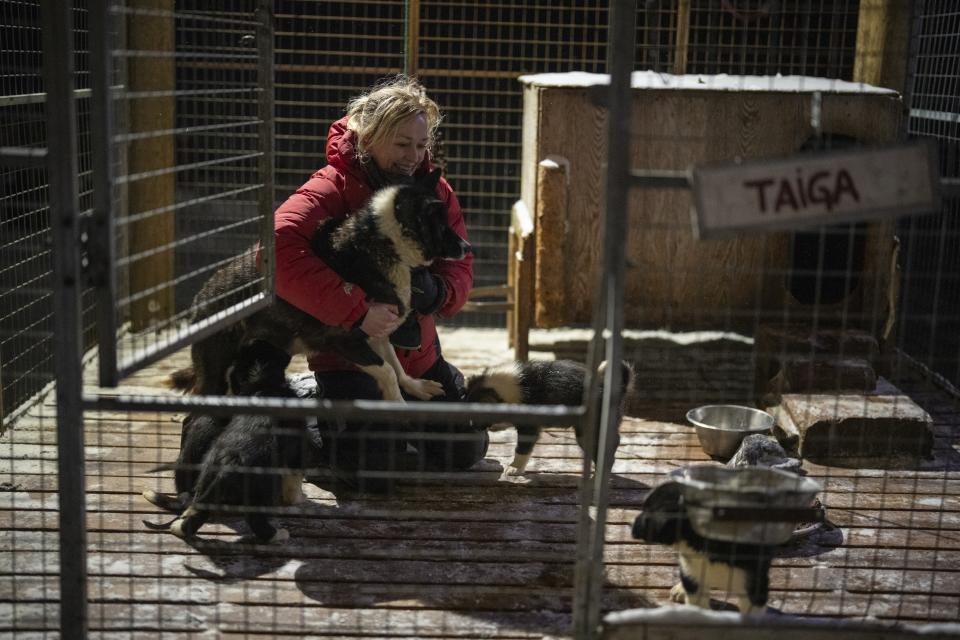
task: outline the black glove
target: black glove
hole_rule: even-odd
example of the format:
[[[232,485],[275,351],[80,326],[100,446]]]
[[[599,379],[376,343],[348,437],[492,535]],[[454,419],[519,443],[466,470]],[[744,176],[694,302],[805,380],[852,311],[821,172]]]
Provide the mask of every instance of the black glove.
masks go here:
[[[411,308],[421,315],[430,315],[436,312],[446,299],[446,287],[443,280],[425,267],[420,267],[411,271]]]
[[[414,313],[410,313],[405,320],[389,337],[391,343],[394,347],[410,350],[416,350],[421,348],[421,333],[418,315]]]

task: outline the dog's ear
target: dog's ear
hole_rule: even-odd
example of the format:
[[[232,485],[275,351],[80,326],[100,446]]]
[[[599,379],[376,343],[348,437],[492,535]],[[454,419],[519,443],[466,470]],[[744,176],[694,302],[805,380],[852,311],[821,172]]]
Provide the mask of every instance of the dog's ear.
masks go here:
[[[441,176],[442,172],[441,168],[435,168],[427,174],[421,177],[417,182],[419,187],[431,193],[435,192]]]
[[[663,483],[654,488],[647,496],[643,503],[643,510],[674,511],[679,510],[682,506],[681,500],[683,487],[679,482],[672,480]]]
[[[473,397],[482,386],[486,377],[486,371],[482,372],[484,373],[472,375],[466,379],[465,391],[468,402]]]
[[[685,514],[682,502],[682,485],[675,481],[668,481],[654,488],[644,501],[641,514],[635,519],[632,529],[632,534],[634,538],[654,543],[673,544],[680,539],[682,524]]]

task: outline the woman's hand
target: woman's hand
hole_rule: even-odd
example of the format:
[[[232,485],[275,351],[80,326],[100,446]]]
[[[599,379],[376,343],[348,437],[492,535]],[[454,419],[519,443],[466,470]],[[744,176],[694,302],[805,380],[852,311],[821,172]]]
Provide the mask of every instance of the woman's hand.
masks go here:
[[[397,305],[372,302],[369,307],[359,327],[365,334],[371,337],[380,338],[390,335],[401,323],[401,319],[398,313]]]

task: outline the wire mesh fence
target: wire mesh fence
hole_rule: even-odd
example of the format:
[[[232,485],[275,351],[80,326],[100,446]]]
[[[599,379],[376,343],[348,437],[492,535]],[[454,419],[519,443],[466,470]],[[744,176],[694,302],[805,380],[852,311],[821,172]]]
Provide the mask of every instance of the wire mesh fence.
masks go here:
[[[184,344],[191,331],[181,332],[183,322],[206,319],[209,313],[193,307],[193,297],[210,275],[243,251],[251,252],[261,240],[269,248],[270,234],[265,235],[263,212],[273,209],[273,153],[272,28],[264,31],[265,9],[254,2],[222,3],[215,11],[203,6],[128,3],[112,5],[105,17],[115,28],[108,33],[109,67],[120,83],[111,97],[107,122],[118,134],[110,141],[112,156],[117,160],[111,182],[115,187],[112,222],[116,255],[114,299],[104,318],[123,335],[114,358],[125,373],[146,357],[157,358]],[[267,286],[266,279],[249,283],[244,290],[220,292],[237,305],[254,302]],[[108,342],[110,331],[100,341]]]
[[[180,397],[161,390],[170,373],[196,361],[184,350],[127,377],[118,390],[87,395],[82,420],[85,450],[88,625],[92,633],[312,634],[320,636],[499,637],[595,635],[577,623],[577,598],[592,593],[594,612],[652,609],[680,599],[707,609],[769,610],[760,625],[825,619],[879,624],[956,622],[956,394],[956,348],[949,343],[956,264],[949,197],[942,214],[707,240],[692,239],[689,192],[673,187],[632,189],[627,208],[623,357],[633,367],[609,485],[589,483],[591,444],[581,414],[542,409],[535,437],[505,403],[581,404],[590,331],[569,328],[597,321],[595,266],[606,186],[605,113],[588,73],[607,72],[607,4],[276,2],[276,202],[291,194],[323,163],[327,127],[356,93],[402,68],[418,73],[443,110],[441,159],[464,207],[479,285],[503,281],[509,208],[520,196],[537,216],[539,286],[529,303],[546,328],[532,331],[532,363],[515,365],[501,330],[451,324],[439,332],[445,359],[460,369],[423,373],[480,405],[381,405],[379,388],[351,404],[372,381],[359,373],[314,377],[303,360],[256,344],[230,357],[231,398]],[[179,325],[209,273],[260,238],[261,198],[256,2],[117,6],[112,85],[117,109],[114,201],[119,217],[119,318],[146,349]],[[863,15],[856,2],[645,2],[636,9],[636,68],[642,71],[622,137],[632,171],[671,172],[706,163],[797,154],[806,158],[898,140],[903,124],[897,95],[856,83]],[[0,446],[10,466],[1,510],[11,541],[3,548],[0,628],[15,634],[54,631],[60,619],[56,401],[49,397],[22,412]],[[918,54],[908,127],[913,135],[939,139],[942,176],[951,177],[954,159],[949,77],[935,62],[953,40],[943,8],[926,2],[918,11]],[[777,420],[777,438],[740,451],[715,449],[717,415],[686,412],[715,404],[766,408]],[[9,197],[12,265],[50,225],[27,195],[44,170],[16,168]],[[717,503],[743,486],[720,486],[728,467],[758,464],[803,472],[775,490],[763,470],[761,504]],[[42,112],[23,116],[16,98],[0,104],[18,114],[1,146],[43,146]],[[685,536],[681,557],[637,516],[654,516],[672,508],[660,533]],[[39,24],[37,6],[5,3],[7,22]],[[80,160],[81,210],[94,208],[89,163]],[[86,347],[95,341],[94,294],[84,294]],[[597,581],[585,588],[581,563],[598,549]],[[150,108],[170,122],[137,128],[135,111]],[[566,171],[561,200],[544,189],[553,171]],[[782,498],[810,480],[817,488],[794,505]],[[680,625],[701,636],[712,620],[686,618]],[[803,75],[786,83],[724,74]],[[717,534],[716,520],[735,518],[732,538]],[[77,43],[84,42],[85,6],[76,11]],[[587,543],[591,517],[600,519],[601,539]],[[136,144],[160,139],[163,153],[138,151]],[[136,230],[162,218],[165,236]],[[726,565],[727,573],[707,572],[704,556]],[[625,616],[608,620],[605,633],[614,638]],[[155,284],[136,285],[133,271],[146,271]],[[466,325],[500,322],[500,316],[474,316]],[[43,92],[41,87],[9,89],[14,97]],[[563,382],[536,381],[541,370],[560,375]],[[558,71],[562,80],[516,77]],[[696,74],[674,85],[667,71]],[[23,331],[12,297],[10,325]],[[134,166],[138,152],[161,165]],[[552,212],[537,205],[547,201],[568,203]],[[91,115],[80,93],[79,122]]]
[[[902,263],[905,288],[910,299],[902,301],[903,315],[901,339],[902,348],[956,388],[960,383],[956,321],[960,313],[958,283],[955,270],[944,266],[956,264],[957,199],[955,192],[944,199],[943,208],[939,215],[906,221],[900,225],[904,256]],[[917,9],[914,31],[915,52],[912,61],[912,85],[909,89],[909,115],[907,126],[908,136],[933,140],[937,146],[940,160],[939,171],[944,178],[955,179],[960,175],[956,70],[957,62],[956,37],[960,17],[950,4],[924,2]]]
[[[4,424],[9,423],[22,403],[48,385],[52,380],[52,262],[48,237],[49,223],[47,215],[46,173],[40,156],[35,162],[5,162],[2,168],[2,257],[0,261],[4,284],[2,299],[2,336],[0,342],[2,409]],[[32,3],[3,3],[3,51],[4,61],[2,82],[3,136],[0,146],[38,151],[46,145],[44,118],[45,99],[41,76],[40,57],[42,52],[39,7]],[[77,90],[89,89],[84,74],[78,73]],[[89,179],[89,156],[84,178]],[[89,181],[84,193],[89,199]]]
[[[645,2],[643,10],[638,12],[637,45],[639,67],[674,73],[728,73],[762,75],[776,74],[851,79],[854,65],[859,0],[837,2],[789,1],[732,2],[724,0],[685,0],[681,2]]]

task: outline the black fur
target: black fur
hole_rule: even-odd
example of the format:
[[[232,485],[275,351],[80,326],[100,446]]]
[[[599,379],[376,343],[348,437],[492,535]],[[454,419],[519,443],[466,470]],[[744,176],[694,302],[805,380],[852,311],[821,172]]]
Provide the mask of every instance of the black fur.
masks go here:
[[[404,315],[409,311],[409,291],[394,280],[394,275],[437,259],[461,259],[471,247],[448,226],[446,205],[434,195],[440,174],[437,170],[411,184],[387,188],[396,190],[393,212],[378,211],[376,194],[366,207],[352,216],[328,221],[319,228],[311,244],[313,251],[346,281],[360,287],[371,301],[396,304]],[[262,339],[292,353],[300,342],[308,352],[332,347],[351,361],[364,366],[383,366],[383,359],[371,349],[366,335],[357,329],[350,331],[327,325],[278,297],[275,304],[224,330],[194,344],[191,349],[192,372],[181,370],[171,376],[171,385],[191,389],[193,393],[223,395],[227,390],[226,371],[236,357],[237,345]],[[194,298],[194,323],[228,307],[255,291],[261,277],[253,253],[247,252],[214,273]],[[397,249],[399,238],[386,236],[377,225],[377,218],[386,215],[394,215],[403,238],[415,244],[422,254],[423,262],[411,265]]]
[[[682,486],[676,482],[667,482],[655,488],[644,500],[642,513],[636,517],[632,529],[632,537],[644,541],[672,546],[684,546],[710,563],[718,563],[742,571],[745,579],[746,597],[752,606],[761,609],[766,605],[769,592],[769,571],[776,547],[772,545],[760,545],[707,539],[698,534],[692,526],[683,503]],[[690,575],[681,568],[681,584],[689,599],[699,595],[708,598],[711,586],[706,576]],[[745,605],[741,603],[741,609],[744,613]]]
[[[174,470],[176,495],[161,494],[150,490],[144,491],[143,496],[154,505],[171,511],[182,512],[193,494],[203,459],[212,444],[221,433],[229,422],[230,417],[191,413],[186,416],[182,422],[180,450],[176,462],[162,465],[150,470],[150,473],[167,470]]]
[[[276,419],[262,415],[238,415],[231,418],[204,456],[192,499],[181,517],[166,525],[145,524],[151,528],[167,528],[185,538],[193,537],[212,514],[241,506],[247,522],[259,540],[267,542],[277,538],[278,531],[269,521],[262,509],[283,504],[285,481],[299,487],[303,471],[315,465],[314,447],[318,444],[301,419]],[[241,348],[230,372],[230,386],[241,395],[292,398],[298,397],[288,384],[284,372],[291,358],[287,353],[264,341],[256,341]]]
[[[568,360],[534,360],[516,364],[509,376],[515,376],[512,381],[519,393],[520,404],[533,404],[579,406],[583,401],[586,367],[580,363]],[[472,377],[467,383],[466,398],[467,402],[502,403],[508,401],[491,386],[491,374],[489,370],[480,375]],[[518,425],[515,453],[521,456],[529,456],[539,438],[541,427],[537,425]],[[621,364],[621,402],[616,424],[621,422],[624,403],[632,383],[633,371],[627,362]],[[588,447],[581,425],[575,424],[574,429],[578,444],[585,453]],[[619,444],[619,431],[611,435],[608,465],[612,466],[614,453]],[[597,443],[600,432],[596,432],[592,448],[594,463],[599,453]],[[598,402],[602,402],[602,382],[601,378],[601,392],[598,397]]]

